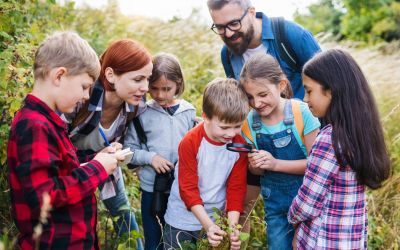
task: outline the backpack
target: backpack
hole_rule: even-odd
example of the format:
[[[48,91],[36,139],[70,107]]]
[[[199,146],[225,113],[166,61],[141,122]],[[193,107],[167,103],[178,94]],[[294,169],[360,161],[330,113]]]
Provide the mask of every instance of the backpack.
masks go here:
[[[301,115],[300,101],[295,100],[291,99],[292,105],[292,110],[294,118],[294,123],[297,131],[300,136],[303,143],[304,144],[305,143],[304,136],[304,124],[302,114]],[[253,145],[256,145],[256,141],[254,139],[250,129],[251,125],[249,125],[248,120],[249,119],[246,119],[242,126],[242,133],[250,140]]]
[[[301,67],[295,52],[292,47],[287,38],[286,34],[285,25],[285,21],[283,17],[274,17],[270,18],[272,25],[272,31],[274,35],[275,39],[275,44],[277,49],[280,56],[288,65],[292,69],[297,72],[301,72]],[[230,53],[231,53],[228,49],[226,45],[221,49],[221,57],[224,62],[225,59],[227,63],[223,63],[223,66],[226,73],[227,77],[234,78],[234,74],[230,60]]]

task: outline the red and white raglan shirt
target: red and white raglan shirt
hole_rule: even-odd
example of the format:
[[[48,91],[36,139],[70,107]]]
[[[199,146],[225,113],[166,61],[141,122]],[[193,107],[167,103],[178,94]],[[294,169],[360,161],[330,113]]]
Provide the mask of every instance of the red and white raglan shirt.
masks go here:
[[[175,179],[172,186],[167,209],[165,216],[165,221],[171,226],[182,230],[191,231],[201,230],[202,226],[195,216],[190,210],[194,205],[203,205],[210,218],[212,218],[213,208],[221,210],[242,212],[246,189],[247,154],[228,151],[225,144],[214,141],[207,136],[202,123],[187,133],[180,143],[178,151],[179,157],[179,161],[175,170]],[[245,143],[245,141],[239,134],[233,138],[232,142],[239,143]]]

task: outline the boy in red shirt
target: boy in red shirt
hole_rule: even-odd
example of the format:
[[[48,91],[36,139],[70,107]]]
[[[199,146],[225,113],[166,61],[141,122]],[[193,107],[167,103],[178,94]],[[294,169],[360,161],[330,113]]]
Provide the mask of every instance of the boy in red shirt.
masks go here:
[[[203,116],[204,122],[192,129],[182,140],[178,148],[179,160],[175,173],[176,178],[173,184],[168,202],[168,206],[165,216],[166,225],[164,229],[164,249],[177,248],[182,241],[190,241],[194,243],[201,236],[200,232],[202,228],[206,231],[209,243],[213,246],[219,245],[226,234],[212,219],[213,207],[222,210],[226,210],[230,224],[233,228],[238,222],[240,214],[243,210],[243,206],[246,189],[247,154],[228,151],[226,147],[226,143],[245,143],[244,139],[240,136],[241,126],[246,117],[249,110],[246,94],[239,88],[236,80],[230,79],[217,78],[207,85],[203,96]],[[230,237],[231,249],[239,249],[241,244],[236,231]]]
[[[73,146],[69,139],[66,124],[62,121],[57,112],[62,113],[72,112],[77,104],[89,98],[89,89],[99,75],[100,67],[97,55],[87,42],[73,32],[64,32],[55,34],[44,41],[39,47],[35,55],[34,68],[34,84],[32,92],[27,95],[23,106],[16,114],[12,123],[8,145],[7,159],[9,170],[9,178],[12,206],[12,215],[19,231],[18,242],[21,249],[98,249],[98,243],[96,233],[96,199],[94,193],[97,188],[117,166],[118,159],[123,161],[123,157],[112,154],[120,145],[106,148],[86,164],[80,165]],[[45,194],[49,195],[51,208],[48,218],[48,223],[43,224],[43,231],[35,241],[32,237],[34,228],[39,224],[39,217]]]

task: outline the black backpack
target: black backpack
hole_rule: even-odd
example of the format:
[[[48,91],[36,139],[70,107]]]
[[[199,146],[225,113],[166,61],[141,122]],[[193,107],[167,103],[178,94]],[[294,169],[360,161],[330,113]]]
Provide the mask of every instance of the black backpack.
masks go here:
[[[301,72],[301,66],[296,55],[296,54],[288,40],[286,34],[285,25],[285,21],[283,17],[274,17],[270,18],[272,25],[272,31],[274,35],[276,47],[280,56],[288,65],[292,69],[297,72]],[[221,52],[222,59],[226,57],[227,65],[223,64],[226,74],[227,72],[227,77],[234,77],[232,66],[230,60],[230,52],[225,45]]]

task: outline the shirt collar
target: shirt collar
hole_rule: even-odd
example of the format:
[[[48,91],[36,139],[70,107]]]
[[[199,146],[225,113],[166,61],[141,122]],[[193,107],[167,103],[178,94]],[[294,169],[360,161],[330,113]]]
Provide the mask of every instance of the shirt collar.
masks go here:
[[[32,94],[28,94],[25,99],[25,106],[31,109],[36,110],[43,115],[51,122],[57,126],[63,129],[66,129],[66,124],[55,111],[54,111],[45,103],[40,99]]]
[[[263,40],[270,39],[274,39],[274,35],[272,29],[272,24],[270,19],[265,15],[261,12],[257,12],[256,14],[256,18],[262,18],[262,38]]]
[[[99,79],[95,82],[95,83],[94,87],[90,96],[88,110],[92,112],[95,111],[102,111],[104,96],[104,89]],[[125,110],[127,113],[130,112],[134,112],[135,110],[135,106],[127,103],[125,101]],[[142,102],[138,105],[140,106],[144,106],[144,101],[140,101]]]

